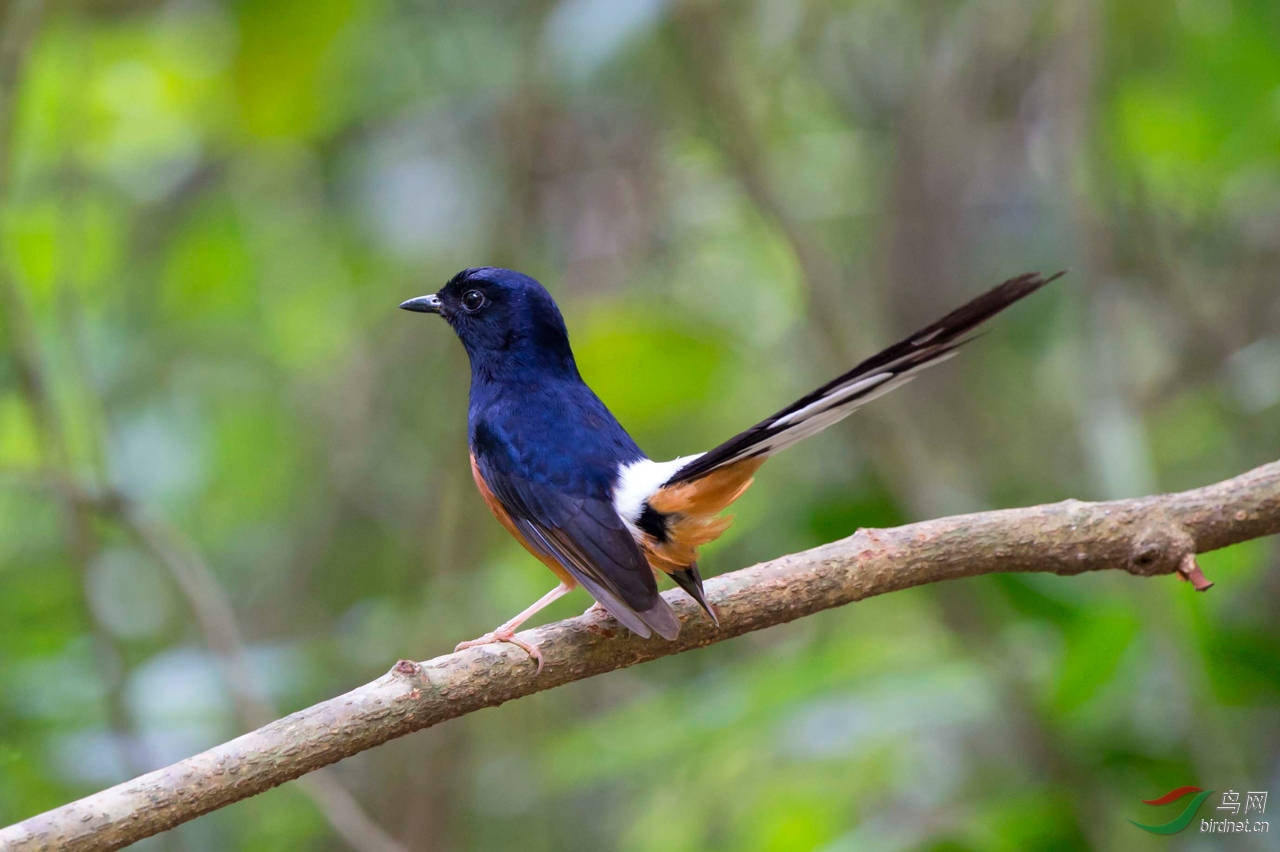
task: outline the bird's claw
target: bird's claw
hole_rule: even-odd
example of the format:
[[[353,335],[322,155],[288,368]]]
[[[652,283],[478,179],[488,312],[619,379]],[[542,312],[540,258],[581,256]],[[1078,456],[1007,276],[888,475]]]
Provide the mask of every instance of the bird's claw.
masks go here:
[[[515,637],[514,631],[508,631],[498,630],[484,635],[476,639],[461,642],[455,648],[455,652],[470,648],[488,644],[503,643],[512,644],[524,650],[531,659],[536,662],[536,669],[535,676],[541,673],[544,663],[543,657],[537,646],[528,643]]]

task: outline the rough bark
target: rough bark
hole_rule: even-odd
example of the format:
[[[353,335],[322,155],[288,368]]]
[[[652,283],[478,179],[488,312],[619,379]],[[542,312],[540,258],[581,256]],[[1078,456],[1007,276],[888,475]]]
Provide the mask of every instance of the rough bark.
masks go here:
[[[314,705],[205,752],[0,831],[0,847],[9,850],[116,849],[393,739],[487,707],[577,680],[700,647],[879,594],[944,580],[1001,572],[1043,572],[1067,576],[1110,568],[1141,576],[1177,573],[1200,589],[1209,586],[1195,562],[1194,554],[1280,532],[1280,461],[1214,485],[1175,494],[1099,503],[1073,501],[945,518],[884,530],[860,530],[851,537],[714,578],[707,583],[708,596],[718,610],[722,626],[715,628],[683,593],[667,593],[685,625],[678,640],[638,639],[604,615],[594,612],[525,632],[520,637],[541,647],[546,666],[538,677],[525,653],[510,645],[483,646],[422,662],[399,661],[387,674],[344,695]]]

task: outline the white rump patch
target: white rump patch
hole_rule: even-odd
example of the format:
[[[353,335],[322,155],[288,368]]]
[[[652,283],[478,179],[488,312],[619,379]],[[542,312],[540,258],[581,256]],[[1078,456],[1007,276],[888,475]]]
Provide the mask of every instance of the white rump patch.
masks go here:
[[[622,467],[619,472],[613,495],[614,508],[632,533],[637,539],[641,534],[636,525],[643,511],[645,501],[651,496],[681,468],[700,457],[701,453],[663,462],[655,462],[649,459],[642,459]]]

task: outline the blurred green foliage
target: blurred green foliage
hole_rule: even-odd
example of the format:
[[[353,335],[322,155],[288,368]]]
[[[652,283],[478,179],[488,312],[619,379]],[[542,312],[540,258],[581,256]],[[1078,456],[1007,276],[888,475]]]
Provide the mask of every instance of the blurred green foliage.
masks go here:
[[[713,574],[875,526],[952,512],[1062,499],[1128,496],[1207,483],[1275,458],[1280,447],[1280,5],[1271,0],[955,0],[712,3],[615,0],[507,3],[86,0],[46,7],[16,102],[0,221],[0,272],[19,300],[7,305],[0,400],[0,824],[15,821],[227,739],[244,725],[192,613],[165,565],[106,507],[77,504],[56,483],[120,492],[185,533],[228,591],[259,686],[282,710],[298,708],[380,675],[398,657],[428,658],[492,627],[548,589],[554,579],[505,536],[472,489],[465,451],[466,360],[444,325],[394,309],[468,265],[509,264],[542,278],[564,307],[584,374],[655,458],[702,450],[996,281],[1027,269],[1072,267],[1068,278],[1002,318],[965,355],[765,468],[703,568]],[[414,849],[1201,849],[1195,836],[1149,837],[1124,821],[1170,787],[1280,789],[1280,556],[1273,540],[1206,555],[1207,596],[1167,578],[1000,576],[903,592],[468,717],[348,760],[338,774],[377,823]],[[143,843],[170,850],[342,848],[321,812],[291,784]],[[577,593],[551,609],[557,619],[589,604]]]

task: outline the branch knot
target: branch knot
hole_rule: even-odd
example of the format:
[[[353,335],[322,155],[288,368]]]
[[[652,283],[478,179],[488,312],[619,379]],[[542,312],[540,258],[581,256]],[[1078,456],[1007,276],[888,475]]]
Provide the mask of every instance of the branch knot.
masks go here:
[[[1188,555],[1194,562],[1195,542],[1187,529],[1162,511],[1158,511],[1149,521],[1142,532],[1134,540],[1126,570],[1138,576],[1150,576],[1173,573],[1178,570]]]

